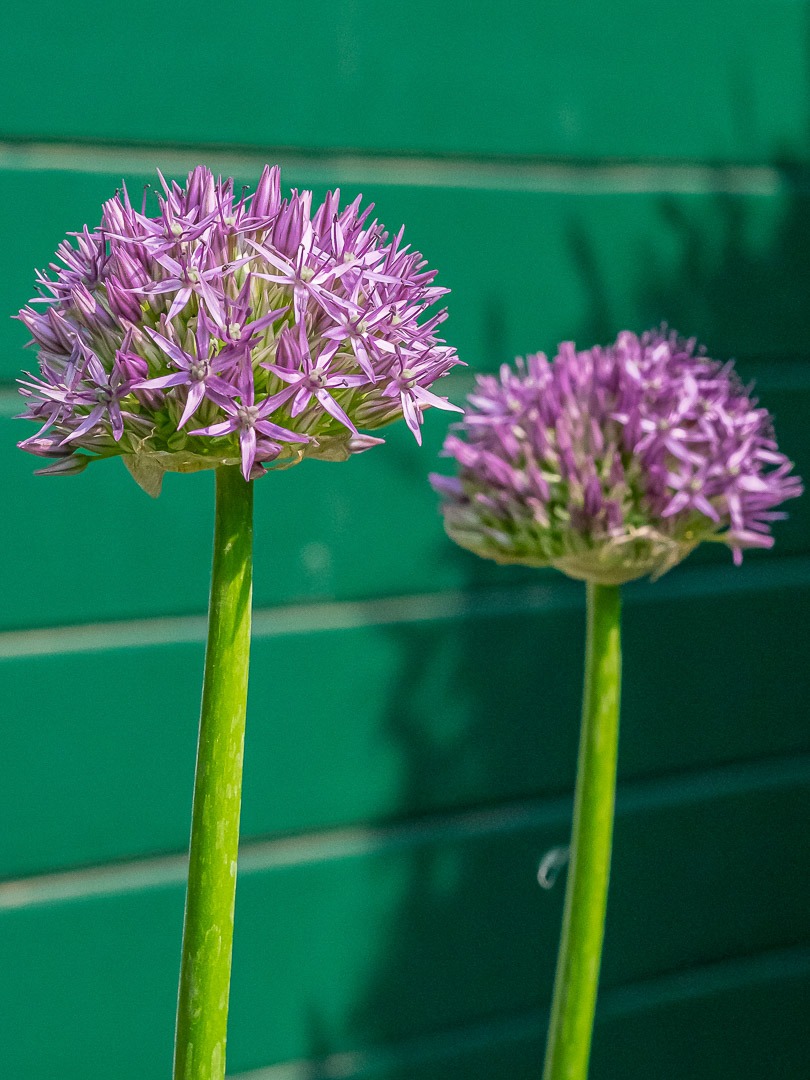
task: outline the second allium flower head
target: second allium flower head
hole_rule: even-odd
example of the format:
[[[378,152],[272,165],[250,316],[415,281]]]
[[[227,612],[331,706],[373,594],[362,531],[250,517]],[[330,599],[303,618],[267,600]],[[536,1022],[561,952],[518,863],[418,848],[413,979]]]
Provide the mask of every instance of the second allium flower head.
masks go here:
[[[336,190],[312,213],[312,192],[304,191],[281,199],[278,168],[265,168],[254,195],[234,195],[233,180],[216,180],[208,169],[197,167],[184,187],[164,182],[156,217],[133,207],[125,189],[105,204],[100,226],[60,245],[54,277],[38,275],[39,296],[19,313],[39,349],[40,373],[21,382],[21,392],[29,400],[25,416],[43,424],[39,432],[19,445],[26,451],[57,459],[44,473],[76,473],[97,457],[122,456],[138,482],[155,494],[166,470],[187,471],[238,462],[246,478],[261,476],[268,466],[294,464],[306,456],[338,460],[383,441],[359,432],[376,429],[402,416],[418,440],[424,407],[455,408],[428,388],[458,362],[455,352],[434,334],[446,312],[424,317],[427,309],[444,294],[420,255],[402,244],[402,230],[391,238],[358,199],[341,210]]]
[[[771,547],[770,521],[783,516],[773,508],[802,491],[801,483],[774,440],[769,413],[754,401],[730,368],[706,357],[694,342],[670,333],[653,331],[639,337],[626,331],[609,347],[580,351],[565,342],[551,363],[542,353],[518,360],[517,371],[504,364],[499,376],[479,376],[467,415],[445,442],[445,452],[460,464],[458,477],[433,476],[431,481],[442,496],[446,531],[460,545],[498,562],[557,567],[572,577],[614,585],[649,574],[658,576],[685,557],[703,540],[723,541],[732,547],[736,563],[745,547]]]

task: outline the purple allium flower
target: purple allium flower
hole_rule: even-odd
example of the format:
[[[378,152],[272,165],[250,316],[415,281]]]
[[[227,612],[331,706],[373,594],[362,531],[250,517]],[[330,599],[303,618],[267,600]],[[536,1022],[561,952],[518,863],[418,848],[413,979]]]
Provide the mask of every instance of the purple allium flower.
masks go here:
[[[205,167],[190,172],[185,188],[163,180],[156,217],[133,207],[125,188],[105,204],[99,228],[83,231],[59,246],[52,276],[37,274],[38,296],[18,314],[39,350],[39,373],[20,381],[29,417],[43,426],[19,446],[40,456],[58,459],[41,473],[74,474],[99,457],[122,456],[137,482],[157,495],[165,470],[187,471],[239,463],[247,479],[312,456],[338,461],[383,441],[358,432],[358,426],[375,429],[403,416],[419,443],[424,408],[459,409],[427,388],[459,362],[454,351],[434,334],[447,312],[422,316],[447,290],[437,287],[420,254],[402,245],[402,230],[391,238],[358,199],[341,210],[336,190],[312,213],[312,192],[294,192],[281,199],[278,168],[265,167],[254,195],[234,195],[233,180],[216,180]]]
[[[442,496],[446,531],[458,544],[497,562],[555,567],[576,578],[613,585],[651,573],[655,578],[682,560],[704,539],[728,543],[738,564],[744,548],[773,546],[769,523],[784,516],[773,508],[803,491],[791,463],[776,447],[769,415],[737,380],[731,365],[710,360],[695,343],[663,330],[637,335],[623,331],[612,346],[577,352],[573,343],[563,343],[552,363],[542,353],[517,360],[517,371],[504,364],[498,376],[479,376],[464,419],[446,439],[444,452],[461,466],[458,477],[431,476],[432,485]]]

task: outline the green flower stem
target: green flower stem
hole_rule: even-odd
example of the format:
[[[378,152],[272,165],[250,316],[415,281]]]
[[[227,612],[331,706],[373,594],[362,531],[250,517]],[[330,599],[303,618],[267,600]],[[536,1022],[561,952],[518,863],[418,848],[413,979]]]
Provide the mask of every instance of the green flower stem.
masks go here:
[[[174,1080],[224,1080],[225,1057],[233,930],[251,622],[253,489],[235,465],[216,469],[216,510],[208,634],[195,780],[174,1058]]]
[[[621,667],[619,587],[587,583],[587,637],[583,705],[570,860],[543,1080],[584,1080],[587,1076],[603,939],[609,876],[616,782]]]

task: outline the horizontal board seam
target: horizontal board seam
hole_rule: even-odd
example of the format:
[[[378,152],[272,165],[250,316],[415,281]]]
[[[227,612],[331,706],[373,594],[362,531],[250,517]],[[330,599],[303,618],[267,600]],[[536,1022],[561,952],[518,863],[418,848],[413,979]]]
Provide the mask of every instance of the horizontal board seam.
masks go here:
[[[0,171],[37,171],[153,173],[156,161],[165,174],[183,174],[204,160],[215,172],[234,173],[259,170],[265,162],[280,163],[284,171],[306,173],[314,184],[336,183],[535,192],[597,192],[772,195],[810,191],[810,170],[797,166],[751,165],[634,159],[581,159],[419,154],[404,156],[353,150],[307,153],[300,148],[268,147],[262,151],[235,145],[181,145],[144,143],[19,141],[6,138],[0,142]]]
[[[239,877],[292,866],[363,857],[378,852],[414,848],[447,840],[457,841],[532,830],[540,826],[566,826],[571,814],[571,796],[557,796],[518,801],[491,808],[450,812],[400,824],[334,828],[279,838],[247,840],[240,846]],[[664,777],[642,778],[620,784],[616,811],[620,819],[645,810],[720,800],[733,795],[810,784],[810,753],[756,762],[717,766]],[[33,876],[0,883],[0,911],[74,900],[85,897],[143,891],[181,885],[186,880],[186,855],[174,854]]]
[[[557,574],[553,583],[447,591],[360,600],[308,602],[255,610],[253,620],[253,638],[259,639],[365,627],[445,621],[463,618],[492,617],[570,610],[584,606],[584,591],[581,585]],[[0,660],[17,658],[108,651],[112,649],[204,642],[208,623],[204,614],[197,614],[25,629],[0,632]],[[810,585],[810,555],[798,554],[760,559],[740,569],[731,565],[682,567],[652,586],[645,582],[625,586],[625,601],[631,606],[691,598],[800,588]],[[72,482],[49,479],[44,482]]]
[[[293,1061],[234,1074],[231,1080],[361,1080],[364,1074],[389,1066],[409,1066],[413,1068],[451,1058],[460,1052],[470,1053],[496,1045],[543,1039],[549,1011],[540,1009],[401,1041],[361,1051],[347,1051],[324,1058]],[[745,985],[765,984],[810,976],[810,947],[802,945],[704,965],[672,974],[663,975],[602,991],[597,1008],[597,1024],[648,1011],[655,1007],[708,996]]]

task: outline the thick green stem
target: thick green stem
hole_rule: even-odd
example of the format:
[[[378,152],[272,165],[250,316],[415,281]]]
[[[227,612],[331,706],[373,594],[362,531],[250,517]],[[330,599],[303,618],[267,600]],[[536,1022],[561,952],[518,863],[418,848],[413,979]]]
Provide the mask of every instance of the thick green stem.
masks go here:
[[[587,638],[583,706],[569,871],[543,1080],[584,1080],[587,1076],[605,922],[614,812],[619,716],[621,663],[619,587],[587,583]]]
[[[233,931],[250,640],[252,577],[252,484],[244,480],[237,466],[216,469],[216,510],[208,634],[195,781],[174,1058],[174,1080],[224,1080],[225,1055]]]

